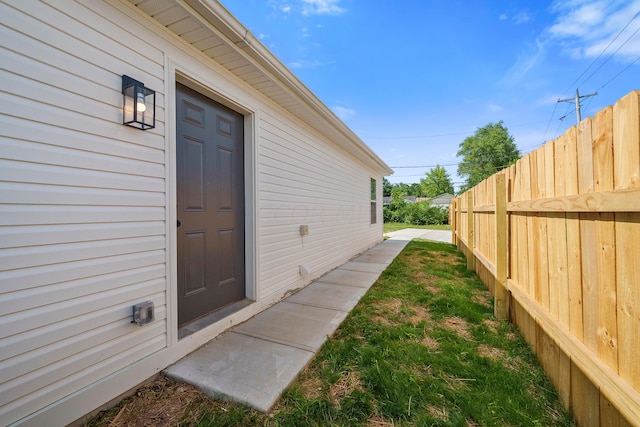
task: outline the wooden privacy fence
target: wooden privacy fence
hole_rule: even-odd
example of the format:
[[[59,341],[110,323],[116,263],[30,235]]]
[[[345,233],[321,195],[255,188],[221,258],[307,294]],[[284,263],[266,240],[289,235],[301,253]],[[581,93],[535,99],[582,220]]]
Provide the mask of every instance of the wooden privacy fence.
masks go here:
[[[468,267],[475,270],[495,297],[495,316],[515,322],[536,353],[543,367],[556,387],[564,405],[572,410],[579,425],[640,425],[640,91],[633,91],[611,106],[584,120],[557,139],[524,156],[514,165],[494,175],[453,200],[451,211],[454,244],[467,256]]]

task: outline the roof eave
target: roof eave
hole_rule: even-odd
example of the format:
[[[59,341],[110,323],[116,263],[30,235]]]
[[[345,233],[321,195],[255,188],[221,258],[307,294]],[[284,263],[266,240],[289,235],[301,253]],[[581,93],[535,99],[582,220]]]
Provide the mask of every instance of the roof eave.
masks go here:
[[[212,0],[182,0],[213,25],[231,41],[237,49],[240,49],[267,71],[274,78],[298,98],[309,106],[326,121],[328,125],[337,131],[355,147],[359,153],[368,159],[370,164],[375,165],[381,175],[389,175],[393,173],[392,169],[381,159],[312,92],[236,18],[219,2]]]

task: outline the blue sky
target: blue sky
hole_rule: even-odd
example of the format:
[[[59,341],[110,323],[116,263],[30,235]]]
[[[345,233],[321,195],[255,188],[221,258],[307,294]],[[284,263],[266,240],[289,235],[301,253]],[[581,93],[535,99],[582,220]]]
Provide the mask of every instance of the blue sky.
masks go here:
[[[260,0],[221,0],[224,5],[396,172],[388,178],[392,182],[417,183],[434,164],[445,165],[457,187],[463,180],[456,175],[457,153],[460,142],[488,123],[503,120],[523,154],[558,136],[576,123],[575,104],[556,100],[574,97],[577,87],[582,95],[598,92],[598,96],[582,99],[582,117],[588,117],[640,86],[640,0]]]

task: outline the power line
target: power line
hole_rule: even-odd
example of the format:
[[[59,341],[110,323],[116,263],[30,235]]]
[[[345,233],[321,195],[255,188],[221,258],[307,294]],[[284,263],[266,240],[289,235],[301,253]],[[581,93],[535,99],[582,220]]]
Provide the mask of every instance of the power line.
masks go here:
[[[552,120],[555,114],[555,112],[557,108],[558,102],[557,102],[555,103],[554,104],[554,108],[546,127],[543,136],[543,144],[545,141],[546,135]]]
[[[639,57],[635,59],[635,60],[622,70],[613,77],[608,81],[601,86],[601,88],[603,88],[612,81],[624,72],[633,65],[640,60],[640,55]]]
[[[443,167],[446,166],[456,166],[460,163],[455,163],[451,164],[442,164],[428,165],[408,166],[391,166],[389,167],[393,169],[408,168],[431,168],[439,166]]]
[[[434,138],[447,136],[468,135],[471,133],[469,132],[456,132],[454,133],[427,135],[403,136],[361,136],[362,140],[369,139],[411,139],[430,138]],[[515,128],[533,125],[541,122],[537,121],[535,122],[523,123],[509,126],[510,129]]]
[[[631,19],[618,33],[603,50],[592,62],[576,79],[568,88],[564,90],[565,93],[575,85],[580,79],[600,58],[617,39],[635,19],[637,17],[640,15],[640,9]]]
[[[640,9],[616,35],[590,64],[571,84],[564,92],[566,92],[574,86],[600,59],[604,54],[623,33],[629,26],[640,14]],[[544,133],[543,137],[543,141],[541,145],[544,144],[549,127],[554,116],[559,102],[563,102],[574,101],[576,106],[575,109],[578,123],[581,119],[580,104],[580,99],[597,95],[597,93],[583,96],[579,96],[578,88],[576,88],[576,97],[560,100],[554,104],[554,108]],[[636,35],[640,29],[639,28],[633,33],[603,62],[581,83],[584,84],[600,70],[612,57]],[[601,88],[603,88],[634,64],[640,60],[640,56],[630,64],[602,85]],[[567,112],[560,118],[555,135],[559,131],[562,121],[571,113],[567,107]],[[592,100],[589,100],[588,106]]]
[[[363,139],[411,139],[430,138],[434,138],[448,136],[467,135],[469,132],[459,132],[457,133],[441,134],[431,135],[409,136],[378,136],[360,137]]]
[[[575,109],[577,118],[577,122],[578,124],[581,120],[580,100],[583,98],[587,98],[592,97],[597,95],[597,92],[587,95],[579,95],[579,91],[577,88],[576,91],[575,98],[561,99],[560,99],[556,102],[570,102],[568,101],[574,102],[575,100]]]
[[[587,82],[594,75],[616,54],[624,45],[640,31],[640,26],[625,42],[620,45],[616,51],[611,54],[608,58],[601,63],[599,67],[595,70],[584,80],[583,84]]]

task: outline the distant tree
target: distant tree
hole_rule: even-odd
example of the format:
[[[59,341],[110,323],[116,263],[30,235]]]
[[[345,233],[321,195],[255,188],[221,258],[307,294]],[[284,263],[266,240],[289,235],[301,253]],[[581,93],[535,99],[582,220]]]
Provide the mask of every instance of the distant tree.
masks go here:
[[[473,136],[467,137],[461,144],[457,156],[463,158],[458,165],[457,174],[467,179],[460,191],[463,192],[479,183],[488,177],[514,163],[521,155],[514,142],[514,138],[508,133],[507,129],[501,120],[497,123],[490,123],[483,127],[478,129]]]
[[[409,195],[411,196],[422,197],[424,196],[421,184],[419,183],[413,183],[409,185]]]
[[[435,197],[439,195],[447,193],[452,194],[454,193],[454,188],[450,177],[445,168],[437,164],[436,167],[432,168],[427,172],[425,177],[420,180],[422,192],[425,197]]]
[[[397,188],[403,192],[405,196],[409,196],[411,192],[411,190],[410,185],[406,183],[401,182],[395,184]]]
[[[386,177],[383,177],[383,197],[389,197],[391,196],[391,192],[393,188],[393,186]]]
[[[391,195],[394,203],[395,202],[400,202],[404,203],[404,197],[407,196],[406,190],[398,186],[394,186],[392,190]]]
[[[391,184],[386,178],[383,178],[383,194],[385,197],[389,196],[393,196],[395,190],[400,192],[405,196],[411,196],[422,197],[423,195],[421,184],[417,183],[408,184],[403,182]]]

